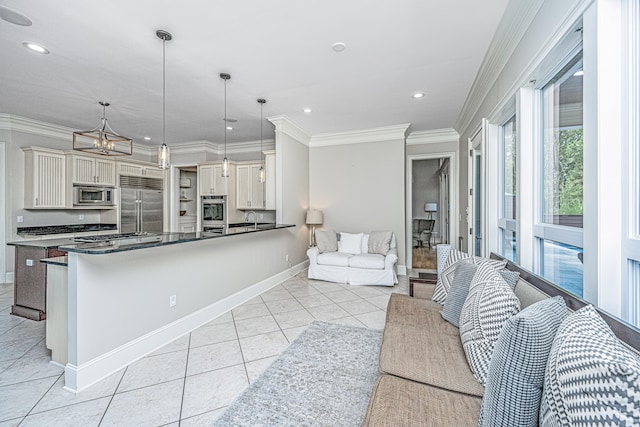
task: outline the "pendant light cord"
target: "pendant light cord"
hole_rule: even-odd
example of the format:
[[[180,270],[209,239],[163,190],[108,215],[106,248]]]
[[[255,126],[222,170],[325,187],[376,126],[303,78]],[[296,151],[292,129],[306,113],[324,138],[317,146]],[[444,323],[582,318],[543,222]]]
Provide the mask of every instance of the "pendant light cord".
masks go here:
[[[224,92],[224,116],[223,120],[224,128],[224,157],[226,160],[227,136],[227,79],[225,79]]]
[[[264,167],[264,163],[263,146],[263,102],[261,102],[260,105],[261,109],[260,124],[261,146],[261,152],[260,150],[261,155],[261,159],[262,167]]]
[[[166,102],[166,37],[163,40],[163,95],[162,93],[163,100],[162,113],[163,117],[162,140],[162,144],[165,145],[165,124],[166,106],[165,108]]]

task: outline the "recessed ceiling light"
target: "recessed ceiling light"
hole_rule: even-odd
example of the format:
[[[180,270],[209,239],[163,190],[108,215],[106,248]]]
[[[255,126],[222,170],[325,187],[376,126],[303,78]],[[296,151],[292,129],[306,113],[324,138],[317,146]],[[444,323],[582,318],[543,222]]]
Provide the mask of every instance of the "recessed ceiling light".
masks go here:
[[[23,42],[23,46],[35,52],[43,54],[49,54],[50,52],[49,50],[42,46],[38,44],[30,42]]]
[[[229,130],[233,130],[233,127],[229,126],[227,126],[226,129]]]
[[[425,95],[424,93],[418,92],[419,93],[414,93],[412,96],[413,99],[419,99],[424,97]]]
[[[312,110],[309,108],[304,108],[303,111],[305,113],[311,113]]]
[[[345,50],[346,48],[346,44],[342,42],[337,42],[332,45],[332,49],[336,52],[341,52]]]
[[[0,19],[1,19],[7,22],[22,26],[31,26],[32,22],[29,18],[22,14],[18,12],[8,8],[0,6]]]
[[[579,70],[577,71],[572,75],[578,77],[580,76],[583,76],[584,72],[583,70]]]
[[[144,140],[149,141],[152,139],[150,138],[152,137],[146,136],[145,135]]]

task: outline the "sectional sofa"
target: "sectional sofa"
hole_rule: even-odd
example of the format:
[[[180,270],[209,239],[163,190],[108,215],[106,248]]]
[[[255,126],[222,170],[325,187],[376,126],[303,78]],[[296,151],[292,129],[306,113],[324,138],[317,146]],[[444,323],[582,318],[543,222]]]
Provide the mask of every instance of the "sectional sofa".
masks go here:
[[[583,425],[597,424],[601,417],[612,417],[598,425],[640,425],[640,331],[588,306],[583,301],[509,262],[505,268],[520,275],[513,290],[521,311],[506,322],[499,334],[483,385],[471,367],[461,337],[463,314],[460,329],[443,319],[443,305],[432,300],[435,285],[415,284],[414,297],[393,293],[389,301],[379,360],[380,376],[373,390],[363,426],[464,426],[519,425],[577,425],[581,414],[575,415],[576,404],[585,413],[595,411],[596,415]],[[598,322],[614,331],[617,338],[589,331],[577,335],[590,337],[577,343],[564,336],[585,327],[583,312]],[[545,319],[534,310],[543,305],[562,304],[558,329],[547,328]],[[601,337],[615,349],[604,351],[618,358],[611,362],[592,361],[602,349],[592,337]],[[612,381],[624,385],[616,391],[609,390],[608,378],[595,378],[608,369],[618,376]],[[438,247],[438,274],[442,277],[447,258],[448,247]],[[567,374],[575,364],[579,365],[577,376],[566,381]],[[601,369],[587,380],[579,376],[590,369]],[[511,340],[503,337],[512,331],[520,331],[523,336]],[[595,403],[580,396],[583,392],[603,399]],[[574,351],[566,363],[562,352],[568,348]],[[575,350],[574,345],[594,345],[591,349]],[[538,329],[531,327],[526,318],[538,323]],[[507,263],[500,257],[492,254],[493,259]],[[540,327],[546,336],[538,337]],[[556,402],[568,396],[569,401]],[[526,362],[515,357],[530,358]],[[475,289],[472,281],[470,293]],[[605,408],[596,407],[600,402]]]

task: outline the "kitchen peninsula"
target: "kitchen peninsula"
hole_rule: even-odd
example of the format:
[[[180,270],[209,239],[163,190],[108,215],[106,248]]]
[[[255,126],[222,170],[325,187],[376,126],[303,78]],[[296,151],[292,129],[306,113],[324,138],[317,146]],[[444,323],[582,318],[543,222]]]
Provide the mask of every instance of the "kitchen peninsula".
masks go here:
[[[78,392],[105,377],[268,289],[299,271],[287,263],[287,247],[299,231],[292,225],[269,224],[256,227],[237,228],[224,234],[186,233],[145,234],[100,242],[63,244],[59,249],[68,253],[67,287],[68,357],[65,369],[65,386],[67,390]],[[251,262],[260,258],[260,263]]]

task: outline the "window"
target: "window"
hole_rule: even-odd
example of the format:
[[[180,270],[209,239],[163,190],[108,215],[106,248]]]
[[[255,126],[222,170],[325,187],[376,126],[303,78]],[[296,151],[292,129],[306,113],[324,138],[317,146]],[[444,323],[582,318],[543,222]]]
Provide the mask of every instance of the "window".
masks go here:
[[[580,54],[563,69],[542,89],[543,127],[543,198],[542,203],[543,213],[542,222],[552,224],[582,228],[583,204],[583,114],[582,55]]]
[[[538,208],[539,216],[534,232],[538,243],[538,273],[555,284],[578,296],[583,296],[582,232],[583,221],[583,74],[582,51],[569,60],[540,90],[541,120],[540,163],[540,196]]]
[[[517,162],[516,117],[514,116],[501,127],[502,158],[501,173],[501,212],[499,220],[499,226],[501,250],[501,254],[512,261],[516,263],[517,257],[516,222],[517,190],[517,184],[516,179],[517,173],[516,166]]]

